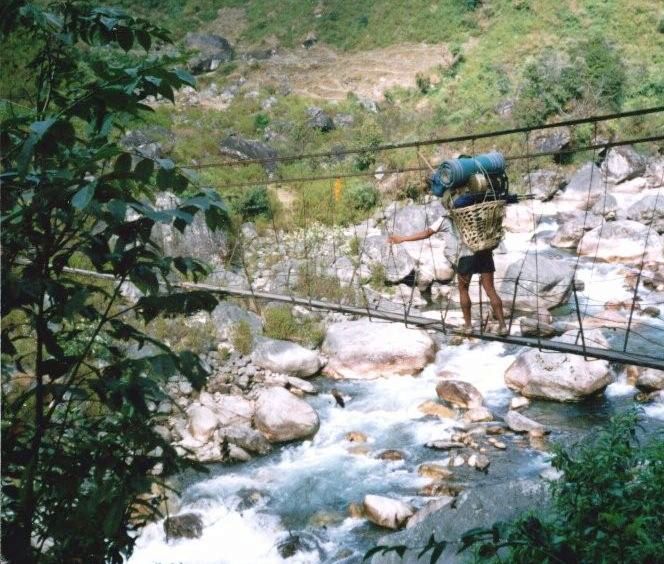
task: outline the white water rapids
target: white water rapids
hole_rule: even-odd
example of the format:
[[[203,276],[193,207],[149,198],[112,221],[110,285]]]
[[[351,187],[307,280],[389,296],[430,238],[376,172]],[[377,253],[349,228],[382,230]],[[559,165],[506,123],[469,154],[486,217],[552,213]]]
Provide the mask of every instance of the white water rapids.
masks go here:
[[[370,493],[397,497],[419,507],[432,498],[419,497],[416,491],[430,480],[419,476],[416,470],[421,463],[445,460],[446,454],[424,448],[426,441],[449,438],[456,421],[426,417],[416,408],[426,400],[436,400],[437,368],[454,371],[481,391],[490,410],[500,416],[506,412],[512,394],[505,386],[503,375],[520,350],[516,347],[493,343],[465,341],[463,345],[441,348],[434,363],[418,375],[366,381],[334,382],[334,386],[348,398],[345,409],[337,406],[329,391],[333,384],[320,377],[315,382],[322,393],[308,400],[319,413],[321,426],[314,439],[276,448],[272,454],[244,464],[215,466],[209,476],[197,476],[183,489],[180,513],[193,511],[202,515],[205,527],[201,538],[166,541],[162,522],[153,523],[142,530],[129,564],[180,563],[274,564],[278,563],[357,562],[384,532],[363,520],[348,517],[348,506]],[[526,414],[554,428],[552,439],[572,438],[592,423],[605,422],[612,411],[631,403],[636,390],[626,383],[623,372],[600,399],[588,405],[580,404],[572,406],[535,401]],[[579,296],[588,313],[597,314],[608,300],[631,300],[631,290],[625,286],[620,265],[594,264],[582,258],[576,277],[586,283]],[[492,463],[487,476],[468,468],[461,473],[466,482],[538,474],[547,464],[548,455],[513,440],[506,451],[487,452]],[[302,536],[305,548],[287,559],[280,557],[278,546],[290,533]],[[510,252],[532,251],[531,234],[508,234],[504,243]],[[354,430],[368,435],[367,454],[348,452],[356,444],[348,442],[344,436]],[[390,462],[374,457],[384,449],[396,449],[405,454],[405,461]],[[646,407],[646,416],[664,419],[664,403]],[[539,225],[539,234],[556,228],[555,221],[548,219]],[[247,508],[246,498],[253,493],[258,502]],[[538,252],[552,251],[544,241],[539,241]],[[575,261],[571,254],[563,260]]]

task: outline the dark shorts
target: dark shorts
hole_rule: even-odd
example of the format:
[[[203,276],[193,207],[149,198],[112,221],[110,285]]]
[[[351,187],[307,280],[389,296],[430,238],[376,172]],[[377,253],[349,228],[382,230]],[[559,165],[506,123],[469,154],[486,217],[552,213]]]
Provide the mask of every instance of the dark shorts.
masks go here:
[[[483,273],[491,273],[495,272],[495,267],[492,252],[491,250],[485,250],[476,253],[470,256],[460,258],[456,269],[457,273],[463,275]]]

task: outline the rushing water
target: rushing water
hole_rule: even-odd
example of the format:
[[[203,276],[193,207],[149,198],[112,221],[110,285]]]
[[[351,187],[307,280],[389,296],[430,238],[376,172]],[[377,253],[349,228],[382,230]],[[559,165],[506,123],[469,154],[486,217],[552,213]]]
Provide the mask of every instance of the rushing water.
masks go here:
[[[417,467],[424,462],[445,461],[446,454],[424,448],[426,441],[449,438],[456,421],[424,417],[417,407],[426,400],[436,400],[436,365],[455,372],[481,390],[487,405],[498,417],[506,412],[512,394],[505,386],[503,375],[520,350],[500,343],[466,342],[459,346],[441,348],[434,363],[420,375],[365,381],[330,382],[322,377],[314,380],[321,393],[309,400],[320,416],[321,428],[313,439],[276,448],[272,454],[244,464],[214,466],[208,476],[184,476],[181,512],[195,511],[203,515],[205,526],[202,538],[166,542],[161,521],[143,529],[130,564],[157,563],[203,563],[256,564],[278,563],[357,562],[384,532],[362,520],[348,517],[348,505],[371,493],[397,497],[420,507],[430,498],[417,497],[417,490],[430,481],[417,475]],[[617,374],[617,382],[609,386],[602,397],[578,404],[568,405],[534,401],[525,414],[553,428],[551,440],[570,442],[606,423],[611,414],[632,404],[635,390],[625,382],[624,374]],[[526,442],[516,436],[506,437],[507,451],[489,451],[491,465],[487,476],[465,466],[454,470],[458,480],[470,486],[478,481],[499,480],[522,475],[536,475],[547,466],[547,453],[531,449]],[[631,292],[625,288],[621,267],[614,265],[593,265],[583,258],[576,277],[585,282],[585,290],[579,293],[582,309],[591,315],[600,314],[605,301],[631,299]],[[652,350],[651,342],[664,327],[660,321],[632,341],[633,350]],[[529,235],[511,234],[505,241],[509,251],[534,248]],[[280,556],[278,547],[281,542],[298,537],[303,548],[287,560]],[[367,434],[366,452],[357,452],[357,444],[348,442],[344,436],[353,430]],[[386,449],[397,449],[405,455],[405,461],[388,462],[374,456]],[[664,419],[664,403],[646,407],[646,417]],[[348,398],[345,408],[338,407],[328,390],[333,386]],[[540,223],[538,234],[543,235],[557,226],[550,218]],[[538,242],[538,252],[552,252],[545,241]],[[623,334],[606,332],[610,340],[623,339]],[[577,260],[570,255],[561,260]]]

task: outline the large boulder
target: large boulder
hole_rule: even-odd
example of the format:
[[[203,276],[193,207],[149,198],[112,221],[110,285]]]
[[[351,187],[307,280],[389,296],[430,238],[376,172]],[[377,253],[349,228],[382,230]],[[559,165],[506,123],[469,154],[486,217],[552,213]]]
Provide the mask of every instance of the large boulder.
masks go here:
[[[389,214],[386,220],[386,224],[391,232],[401,235],[408,235],[425,229],[433,223],[441,216],[448,214],[440,202],[435,201],[424,205],[410,205],[399,209]]]
[[[599,199],[605,188],[600,169],[593,162],[589,162],[584,165],[574,174],[565,188],[564,192],[558,194],[556,198],[560,201],[574,206],[580,209],[591,209]]]
[[[627,220],[607,222],[601,226],[585,233],[578,246],[577,251],[579,255],[596,257],[599,261],[639,264],[643,257],[646,262],[660,262],[664,260],[664,243],[655,230],[635,221]]]
[[[559,212],[556,217],[557,221],[560,225],[550,243],[553,246],[559,248],[576,248],[584,233],[589,230],[599,226],[602,222],[602,218],[593,213],[575,210],[572,212]]]
[[[392,245],[387,241],[387,237],[382,235],[368,236],[364,241],[362,249],[362,261],[370,268],[382,267],[384,271],[384,277],[386,282],[397,283],[409,276],[413,271],[415,264],[414,259],[403,249],[401,245]]]
[[[530,204],[526,203],[514,204],[506,206],[505,211],[504,226],[507,231],[519,233],[533,232],[537,221]]]
[[[640,155],[630,146],[618,146],[610,149],[605,159],[602,164],[602,170],[610,181],[614,183],[619,183],[641,175],[646,172],[646,160]]]
[[[320,370],[321,364],[319,354],[315,351],[307,349],[298,344],[286,341],[270,339],[261,339],[252,353],[252,359],[255,365],[279,373],[285,373],[300,377],[310,377]]]
[[[652,368],[641,368],[639,371],[636,381],[636,387],[645,392],[652,392],[660,390],[664,390],[664,370],[659,370]]]
[[[272,448],[271,443],[267,440],[263,434],[249,427],[240,425],[233,425],[228,427],[222,427],[220,430],[220,438],[225,438],[228,443],[238,446],[246,451],[255,453],[261,455],[267,454]]]
[[[420,558],[422,549],[433,535],[435,539],[449,541],[437,562],[448,564],[457,564],[468,560],[467,551],[461,552],[463,545],[461,539],[466,532],[477,527],[484,528],[493,523],[510,521],[524,512],[540,513],[544,510],[549,497],[546,485],[542,480],[525,478],[515,479],[513,476],[502,482],[484,481],[455,498],[454,503],[441,503],[442,507],[421,519],[413,522],[413,526],[398,532],[392,532],[377,541],[376,545],[403,545],[407,547],[403,556],[392,553],[374,556],[371,560],[371,564],[421,564],[430,560],[426,558]]]
[[[544,201],[548,201],[562,188],[567,184],[567,178],[561,171],[543,170],[537,170],[523,176],[522,185],[526,193],[532,193],[538,199]]]
[[[199,53],[189,60],[188,65],[191,71],[195,74],[203,73],[212,71],[218,68],[220,64],[228,62],[232,60],[234,55],[233,49],[229,42],[224,38],[218,35],[211,34],[195,33],[189,32],[185,37],[185,45],[187,48],[198,52]]]
[[[511,304],[517,277],[519,278],[515,304],[515,310],[520,312],[531,313],[541,310],[554,308],[565,302],[571,289],[573,270],[570,265],[562,261],[529,253],[525,259],[520,259],[509,265],[500,286],[500,292],[506,302]]]
[[[329,327],[322,351],[330,358],[323,372],[335,378],[374,378],[382,376],[413,374],[420,372],[435,356],[435,343],[425,331],[407,327],[399,323],[373,322],[367,318],[356,321],[342,322]]]
[[[211,402],[204,404],[215,413],[221,426],[251,426],[251,422],[255,411],[255,406],[253,402],[239,395],[217,395]]]
[[[233,336],[233,331],[237,328],[239,323],[246,324],[254,337],[262,333],[262,323],[261,319],[258,315],[230,302],[222,301],[215,308],[211,313],[211,317],[216,329],[219,339],[229,339]]]
[[[654,221],[653,228],[660,234],[664,234],[664,194],[649,194],[631,205],[627,210],[627,219],[634,220],[649,225]]]
[[[156,159],[160,158],[172,151],[176,142],[176,136],[172,131],[164,127],[158,126],[151,126],[144,128],[128,131],[120,140],[121,145],[147,158]]]
[[[541,424],[529,418],[514,410],[509,410],[503,419],[510,430],[520,433],[533,432],[540,433],[544,433],[545,427]]]
[[[405,525],[407,521],[414,513],[413,507],[401,501],[382,496],[372,495],[366,495],[363,504],[365,514],[370,521],[380,526],[392,529],[398,529]]]
[[[281,387],[270,387],[262,390],[257,398],[254,419],[255,427],[272,443],[285,442],[310,437],[317,432],[320,424],[318,414],[308,403]]]
[[[187,538],[192,539],[201,537],[203,530],[203,522],[201,516],[196,513],[185,513],[183,514],[170,517],[164,520],[163,526],[166,536],[170,539]]]
[[[402,243],[398,246],[404,249],[412,258],[415,262],[416,266],[416,279],[418,287],[424,289],[431,285],[435,281],[443,282],[451,280],[454,276],[454,271],[450,262],[445,255],[446,243],[445,238],[441,235],[437,234],[423,241],[407,242]]]
[[[214,432],[219,425],[219,421],[215,413],[208,407],[200,405],[191,405],[187,411],[188,419],[188,431],[193,438],[201,443],[205,443],[211,439]]]
[[[539,398],[560,401],[579,401],[589,396],[602,392],[613,380],[608,361],[602,360],[587,361],[581,356],[563,353],[543,352],[536,349],[530,349],[521,353],[505,373],[505,381],[508,387],[529,398]],[[602,335],[600,329],[585,332],[585,339],[589,346],[608,347],[608,343]],[[556,339],[565,342],[576,342],[577,331],[571,331]]]
[[[199,259],[210,264],[215,267],[222,266],[229,253],[228,236],[223,230],[212,231],[207,227],[203,211],[195,215],[193,220],[182,233],[169,224],[155,223],[152,230],[152,238],[161,248],[166,255],[177,256],[188,256]],[[171,193],[164,192],[157,195],[154,207],[159,210],[165,210],[174,209],[179,205],[180,201],[178,197]]]
[[[260,141],[248,139],[236,134],[232,134],[221,140],[219,144],[219,149],[222,154],[241,160],[261,160],[264,168],[269,173],[276,173],[277,161],[272,159],[276,159],[278,155],[277,151],[268,145]]]
[[[561,155],[569,146],[571,138],[571,130],[567,127],[557,127],[559,128],[542,130],[534,135],[532,139],[532,143],[536,152],[549,153],[558,161]]]
[[[484,401],[481,394],[472,384],[457,380],[443,380],[438,383],[436,387],[436,392],[439,398],[452,404],[458,406],[465,408],[479,408],[483,406]]]

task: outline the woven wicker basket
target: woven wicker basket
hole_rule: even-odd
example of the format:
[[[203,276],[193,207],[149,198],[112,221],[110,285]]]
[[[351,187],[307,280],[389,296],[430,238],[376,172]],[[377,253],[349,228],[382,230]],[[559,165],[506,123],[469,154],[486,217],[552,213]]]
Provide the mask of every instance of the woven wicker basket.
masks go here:
[[[461,208],[450,209],[450,214],[465,244],[474,252],[490,249],[497,247],[504,235],[503,220],[505,213],[505,200],[499,200],[476,204]]]

